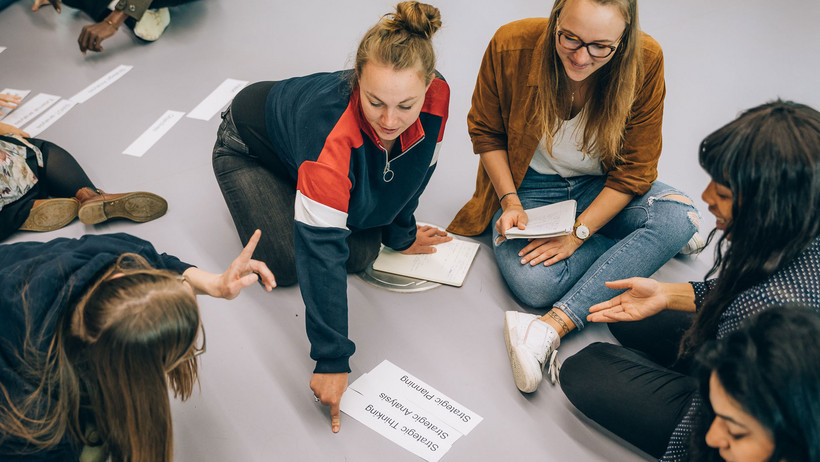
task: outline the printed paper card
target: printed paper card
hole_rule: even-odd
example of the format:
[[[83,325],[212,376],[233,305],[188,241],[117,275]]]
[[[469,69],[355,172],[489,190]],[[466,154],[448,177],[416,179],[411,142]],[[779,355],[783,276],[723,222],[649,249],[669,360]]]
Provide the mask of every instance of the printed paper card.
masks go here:
[[[422,403],[403,393],[400,388],[390,387],[390,382],[378,382],[378,377],[366,374],[349,386],[364,396],[376,396],[390,406],[397,409],[412,420],[413,425],[418,426],[421,431],[429,432],[436,438],[451,444],[464,434],[449,425],[434,411],[426,407]]]
[[[370,372],[362,375],[348,387],[341,401],[341,410],[370,428],[411,452],[429,461],[439,460],[452,446],[454,442],[474,428],[483,418],[386,360]]]
[[[35,96],[16,108],[13,112],[6,116],[3,120],[4,123],[20,128],[21,127],[42,113],[61,99],[59,96],[42,93]]]
[[[103,90],[118,80],[134,67],[130,65],[120,65],[70,98],[70,100],[76,103],[83,103]]]
[[[184,116],[184,112],[168,110],[141,135],[124,150],[123,154],[129,155],[137,157],[141,157]]]
[[[375,396],[371,395],[363,395],[354,389],[348,388],[341,399],[341,410],[358,421],[407,450],[430,462],[437,462],[451,448],[451,444],[423,426],[417,424],[411,417],[417,409],[412,405],[400,402],[383,393]]]
[[[396,394],[405,397],[412,402],[416,403],[462,434],[466,435],[478,425],[483,418],[456,401],[432,387],[426,383],[396,366],[388,360],[385,360],[369,373],[361,378],[365,381],[359,386],[363,389],[372,390],[376,387],[392,391]]]
[[[36,137],[46,129],[62,117],[72,108],[77,104],[75,102],[68,100],[61,100],[42,115],[26,127],[24,129],[32,138]]]
[[[192,110],[188,113],[187,117],[202,120],[208,121],[234,98],[238,92],[242,90],[248,83],[248,81],[232,79],[228,78],[214,90],[201,102]]]

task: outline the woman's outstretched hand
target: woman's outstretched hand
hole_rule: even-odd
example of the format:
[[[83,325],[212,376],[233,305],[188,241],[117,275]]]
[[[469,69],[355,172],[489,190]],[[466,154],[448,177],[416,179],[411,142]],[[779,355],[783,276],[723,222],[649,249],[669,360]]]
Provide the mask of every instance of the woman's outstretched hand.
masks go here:
[[[314,393],[315,399],[323,405],[330,407],[331,423],[331,429],[334,434],[340,432],[340,402],[343,394],[347,388],[348,382],[348,373],[314,373],[310,381],[310,388]]]
[[[102,21],[97,23],[84,26],[77,40],[80,51],[84,54],[88,51],[103,52],[102,42],[116,33],[119,28],[106,21]]]
[[[218,289],[220,293],[217,297],[228,299],[233,299],[240,293],[242,289],[251,285],[261,279],[267,291],[271,291],[276,285],[274,276],[265,263],[251,258],[261,236],[261,230],[256,230],[245,247],[225,272],[220,275]]]
[[[416,239],[410,247],[400,252],[407,255],[418,254],[430,254],[436,252],[435,245],[451,241],[453,236],[448,236],[448,233],[433,226],[428,226],[417,226]]]
[[[256,230],[245,247],[224,273],[217,275],[192,267],[185,271],[184,275],[188,278],[191,285],[197,293],[204,294],[219,298],[232,299],[239,295],[242,290],[261,279],[267,291],[271,291],[276,285],[274,276],[265,263],[251,258],[261,236],[261,230]]]
[[[637,321],[654,315],[667,308],[668,304],[667,296],[663,288],[663,284],[648,278],[629,278],[629,279],[606,282],[606,286],[611,289],[627,289],[625,292],[607,301],[592,306],[589,310],[591,314],[586,317],[589,322],[604,322]]]
[[[0,106],[5,107],[12,108],[16,108],[20,103],[22,99],[21,97],[9,94],[0,94]]]

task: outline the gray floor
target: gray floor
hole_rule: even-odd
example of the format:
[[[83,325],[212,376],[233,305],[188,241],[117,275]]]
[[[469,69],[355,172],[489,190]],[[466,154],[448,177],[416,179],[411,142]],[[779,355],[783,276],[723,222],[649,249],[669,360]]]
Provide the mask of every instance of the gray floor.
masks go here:
[[[390,1],[296,2],[204,0],[172,10],[172,25],[160,41],[144,46],[124,30],[105,43],[105,53],[82,56],[75,41],[87,18],[73,10],[29,12],[27,0],[3,10],[0,21],[0,86],[70,97],[118,65],[131,63],[133,70],[102,93],[75,108],[40,135],[72,151],[99,186],[112,192],[141,189],[157,192],[170,200],[168,215],[148,224],[115,223],[92,227],[76,222],[61,231],[44,234],[17,233],[9,241],[40,240],[93,233],[126,231],[151,241],[159,248],[212,271],[222,270],[240,250],[238,239],[211,170],[210,155],[219,118],[206,122],[184,118],[141,159],[120,154],[167,109],[188,112],[225,79],[271,80],[349,66],[358,40],[365,30],[393,5]],[[351,276],[349,286],[351,336],[359,348],[352,361],[352,380],[387,358],[485,417],[471,434],[459,440],[443,460],[575,460],[579,461],[648,460],[646,456],[580,416],[557,389],[546,385],[528,397],[518,392],[511,379],[501,331],[503,310],[520,309],[501,280],[485,238],[463,288],[442,287],[423,294],[402,295],[380,291]],[[327,410],[315,405],[307,384],[314,364],[308,358],[302,304],[297,288],[278,289],[271,295],[254,286],[232,302],[204,298],[200,300],[208,335],[208,352],[203,358],[201,389],[188,403],[174,403],[175,450],[178,461],[291,460],[413,461],[419,459],[344,415],[341,434],[330,434]],[[820,5],[816,0],[710,0],[653,0],[642,2],[641,23],[663,46],[666,60],[665,150],[660,163],[660,179],[692,195],[703,216],[702,229],[708,232],[715,223],[699,196],[708,179],[696,163],[699,140],[743,109],[780,96],[820,107],[817,87]],[[514,19],[548,14],[548,0],[509,0],[505,2],[445,0],[439,2],[445,26],[435,38],[440,68],[452,87],[450,120],[437,171],[421,201],[417,218],[445,226],[471,193],[478,159],[471,152],[465,119],[480,58],[495,28]],[[696,259],[674,259],[658,272],[657,277],[669,281],[701,278],[711,263],[710,251]],[[565,340],[559,354],[564,358],[591,341],[611,338],[603,326],[594,326]]]

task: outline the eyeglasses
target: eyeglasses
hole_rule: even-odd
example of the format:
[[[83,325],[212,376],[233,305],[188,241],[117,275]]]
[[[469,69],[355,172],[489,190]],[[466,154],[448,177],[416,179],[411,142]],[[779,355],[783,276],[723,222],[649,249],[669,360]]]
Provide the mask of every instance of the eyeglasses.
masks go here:
[[[600,43],[586,43],[576,36],[567,33],[559,29],[557,32],[558,42],[561,46],[570,51],[576,51],[584,46],[591,57],[600,59],[609,57],[617,48],[617,46],[598,44]]]
[[[185,354],[171,365],[165,372],[170,372],[181,364],[187,361],[198,357],[206,352],[206,338],[204,328],[202,322],[200,322],[197,335],[195,339],[195,343],[192,347],[192,351]]]
[[[200,322],[198,332],[196,339],[196,343],[193,348],[193,357],[195,358],[205,353],[206,351],[206,338],[204,328],[202,323],[200,319]]]

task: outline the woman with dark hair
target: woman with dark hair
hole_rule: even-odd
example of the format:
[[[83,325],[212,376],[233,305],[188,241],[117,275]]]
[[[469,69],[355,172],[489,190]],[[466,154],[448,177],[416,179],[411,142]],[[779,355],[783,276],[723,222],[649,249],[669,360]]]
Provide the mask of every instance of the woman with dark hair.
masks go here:
[[[197,378],[197,356],[204,352],[205,339],[195,295],[202,294],[228,299],[236,297],[242,289],[260,279],[269,291],[275,284],[273,276],[264,263],[250,259],[260,234],[258,230],[236,260],[221,274],[213,274],[191,266],[170,255],[157,253],[150,243],[126,234],[88,235],[78,239],[56,239],[45,243],[25,242],[0,246],[0,320],[0,434],[0,458],[4,461],[77,461],[84,446],[98,446],[115,461],[150,462],[173,460],[173,444],[169,391],[184,400],[190,396]]]
[[[633,275],[650,276],[677,253],[699,251],[703,239],[696,234],[699,217],[690,199],[672,187],[657,181],[657,166],[661,151],[663,104],[665,93],[663,54],[658,42],[639,29],[637,0],[556,0],[549,18],[524,19],[502,26],[491,40],[482,61],[467,121],[474,151],[481,156],[475,192],[447,229],[461,235],[477,235],[493,224],[493,248],[497,264],[511,292],[525,305],[548,312],[542,316],[516,311],[505,312],[505,339],[515,384],[522,392],[534,392],[542,381],[543,369],[548,366],[554,384],[554,353],[564,335],[584,327],[588,308],[615,295],[603,282]],[[551,238],[504,240],[507,229],[527,226],[529,209],[571,199],[577,203],[574,233]]]
[[[691,423],[684,418],[691,406],[698,382],[690,375],[692,352],[708,340],[726,337],[751,315],[781,304],[800,303],[820,311],[820,116],[820,112],[801,104],[777,101],[750,109],[733,121],[705,138],[700,146],[700,163],[712,178],[702,197],[716,218],[716,228],[709,236],[710,241],[722,230],[716,246],[716,261],[703,282],[661,283],[644,277],[608,282],[607,287],[626,292],[590,308],[589,322],[611,322],[609,329],[622,346],[595,342],[564,362],[561,374],[561,385],[569,400],[584,414],[650,454],[670,460],[684,460]]]
[[[693,432],[691,460],[706,462],[722,460],[752,462],[820,462],[820,351],[820,318],[816,311],[793,307],[766,310],[751,319],[739,330],[716,342],[708,342],[696,356],[699,373],[699,399],[707,400],[698,419],[700,423]]]
[[[347,272],[361,272],[377,257],[381,244],[406,254],[435,253],[433,245],[451,240],[444,232],[429,226],[417,227],[414,215],[418,202],[435,169],[448,114],[450,87],[436,71],[432,36],[441,26],[440,10],[428,4],[410,1],[398,3],[394,12],[383,16],[360,40],[353,69],[253,84],[240,91],[224,114],[213,153],[214,172],[242,242],[258,227],[265,232],[257,254],[271,266],[281,286],[299,283],[306,310],[307,334],[311,344],[310,357],[317,362],[309,385],[317,400],[330,407],[332,432],[340,431],[339,405],[350,372],[349,361],[356,347],[348,337]]]

